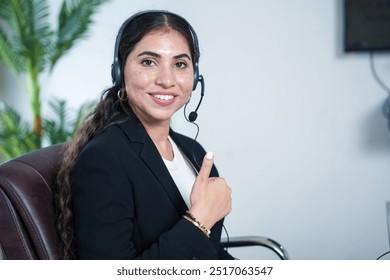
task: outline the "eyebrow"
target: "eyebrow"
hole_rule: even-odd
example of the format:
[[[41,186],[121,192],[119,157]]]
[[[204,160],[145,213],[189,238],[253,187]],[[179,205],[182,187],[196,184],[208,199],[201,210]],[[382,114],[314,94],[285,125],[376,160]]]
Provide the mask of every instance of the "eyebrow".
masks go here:
[[[138,57],[145,56],[150,56],[158,58],[161,58],[161,55],[157,53],[149,51],[145,51],[143,52],[139,54],[138,53]],[[184,57],[189,59],[191,62],[191,59],[187,54],[183,53],[184,54],[180,54],[173,57],[176,59],[179,59]]]

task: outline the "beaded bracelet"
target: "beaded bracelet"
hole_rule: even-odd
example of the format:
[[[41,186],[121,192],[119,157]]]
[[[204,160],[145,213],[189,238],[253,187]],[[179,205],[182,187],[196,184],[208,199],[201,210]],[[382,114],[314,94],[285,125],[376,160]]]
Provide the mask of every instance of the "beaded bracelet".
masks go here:
[[[190,213],[187,211],[182,217],[184,218],[193,224],[199,229],[209,238],[211,233],[211,230],[207,229]]]

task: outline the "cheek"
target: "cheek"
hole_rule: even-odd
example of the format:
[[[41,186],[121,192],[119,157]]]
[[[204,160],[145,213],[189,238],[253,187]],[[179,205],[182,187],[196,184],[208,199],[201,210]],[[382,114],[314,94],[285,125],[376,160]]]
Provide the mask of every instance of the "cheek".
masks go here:
[[[194,77],[192,73],[188,73],[190,74],[181,75],[183,76],[178,77],[177,81],[181,86],[183,91],[186,93],[190,94],[192,91],[193,86],[194,82]]]
[[[126,91],[130,91],[136,89],[141,89],[145,88],[148,84],[150,84],[153,79],[152,75],[151,75],[139,70],[134,70],[136,71],[130,71],[126,74],[125,79]]]

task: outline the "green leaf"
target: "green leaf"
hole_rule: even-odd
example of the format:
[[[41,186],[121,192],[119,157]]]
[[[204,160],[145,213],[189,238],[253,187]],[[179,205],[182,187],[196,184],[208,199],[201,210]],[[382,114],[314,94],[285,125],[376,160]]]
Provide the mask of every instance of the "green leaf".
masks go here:
[[[16,47],[11,44],[2,30],[0,30],[0,61],[2,61],[14,74],[18,75],[24,72],[25,70],[25,62],[23,56],[22,56],[16,51]]]
[[[43,70],[47,64],[48,53],[52,40],[52,32],[48,21],[49,11],[48,5],[46,0],[1,0],[8,3],[6,9],[3,4],[0,7],[1,13],[3,16],[4,20],[7,24],[12,35],[9,41],[12,41],[12,44],[16,49],[25,59],[28,63],[27,64],[26,70],[35,72],[35,74]],[[4,16],[5,12],[8,15]]]
[[[0,19],[7,20],[8,20],[12,12],[11,1],[9,0],[4,0],[0,1]]]
[[[6,105],[4,105],[4,107],[1,111],[2,118],[0,118],[0,128],[3,133],[7,133],[17,131],[21,126],[21,118],[19,114],[13,109],[10,107]]]
[[[28,124],[22,120],[19,114],[13,109],[7,105],[3,105],[0,109],[0,114],[3,118],[0,118],[0,161],[7,160],[23,154],[41,148],[40,142],[38,138],[30,129]]]
[[[57,98],[53,98],[49,103],[49,116],[44,119],[44,128],[45,136],[50,144],[54,144],[61,143],[65,142],[72,138],[75,132],[78,128],[80,124],[82,119],[91,111],[92,107],[97,102],[87,102],[81,105],[79,109],[76,113],[67,105],[66,101]]]
[[[60,57],[64,55],[77,41],[86,36],[92,21],[92,17],[103,3],[108,2],[108,0],[72,0],[70,1],[64,1],[59,14],[58,21],[58,27],[56,35],[55,49],[51,57],[51,69],[52,69]]]

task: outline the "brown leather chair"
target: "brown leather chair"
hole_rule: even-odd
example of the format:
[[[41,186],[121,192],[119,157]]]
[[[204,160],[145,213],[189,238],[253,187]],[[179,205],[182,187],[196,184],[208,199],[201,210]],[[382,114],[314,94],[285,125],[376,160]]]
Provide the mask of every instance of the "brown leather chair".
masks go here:
[[[52,186],[55,179],[55,168],[60,156],[62,145],[60,144],[38,150],[13,159],[0,165],[0,259],[59,259],[60,257],[54,223],[54,216],[52,196]],[[281,245],[269,238],[256,236],[249,237],[233,237],[228,241],[225,239],[222,244],[226,247],[259,246],[268,248],[278,255],[279,259],[288,259],[288,255],[285,249]]]
[[[0,259],[60,259],[57,243],[54,222],[54,218],[51,186],[55,178],[54,170],[59,158],[59,153],[61,149],[62,145],[56,145],[29,153],[4,163],[0,165]]]

